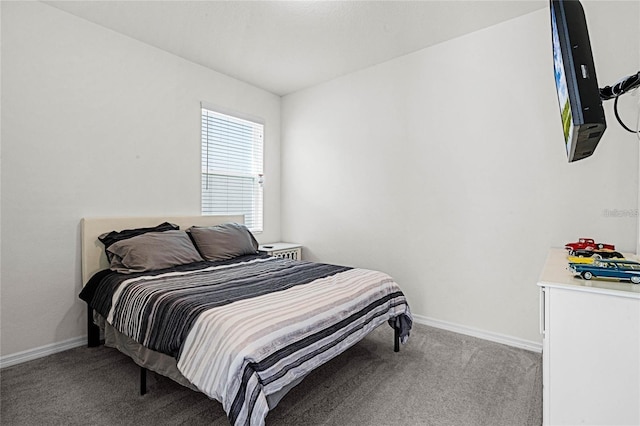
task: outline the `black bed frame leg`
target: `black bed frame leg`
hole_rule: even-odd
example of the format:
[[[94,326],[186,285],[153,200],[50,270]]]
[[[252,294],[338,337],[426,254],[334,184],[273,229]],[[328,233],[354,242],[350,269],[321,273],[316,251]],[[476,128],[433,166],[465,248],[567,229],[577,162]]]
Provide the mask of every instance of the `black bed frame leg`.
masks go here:
[[[396,327],[394,327],[394,352],[399,352],[400,344],[400,330]]]
[[[141,396],[146,394],[147,392],[147,369],[143,367],[140,367],[140,394]]]
[[[87,343],[88,347],[95,347],[100,346],[100,328],[94,323],[93,318],[93,310],[87,303]]]

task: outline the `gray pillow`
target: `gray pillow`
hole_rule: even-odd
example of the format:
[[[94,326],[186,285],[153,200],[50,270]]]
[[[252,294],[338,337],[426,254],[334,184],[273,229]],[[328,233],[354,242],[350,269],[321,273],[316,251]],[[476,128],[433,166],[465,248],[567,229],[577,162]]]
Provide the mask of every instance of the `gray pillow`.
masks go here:
[[[110,262],[112,258],[112,254],[107,250],[109,246],[119,241],[140,235],[149,232],[161,232],[169,230],[178,230],[179,226],[166,222],[165,222],[154,227],[127,229],[120,231],[112,231],[101,235],[97,238],[104,244],[107,257]]]
[[[192,227],[188,230],[199,252],[205,260],[212,261],[230,259],[238,256],[257,253],[258,244],[254,237],[245,225],[234,223],[229,223],[220,225],[208,227]]]
[[[175,230],[160,232],[150,232],[114,243],[107,249],[113,256],[111,263],[111,270],[121,273],[128,273],[141,272],[162,269],[203,260],[185,231]]]

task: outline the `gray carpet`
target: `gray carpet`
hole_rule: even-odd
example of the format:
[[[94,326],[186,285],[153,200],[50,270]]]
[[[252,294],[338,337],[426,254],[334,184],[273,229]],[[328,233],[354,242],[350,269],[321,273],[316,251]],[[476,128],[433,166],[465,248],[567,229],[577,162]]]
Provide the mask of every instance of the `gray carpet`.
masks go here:
[[[392,328],[383,325],[354,347],[315,371],[289,393],[267,417],[267,425],[510,425],[541,425],[541,355],[483,340],[416,324],[407,345],[402,345],[400,353],[393,353]],[[153,373],[149,373],[147,396],[138,395],[138,366],[114,349],[81,347],[4,369],[0,371],[1,391],[0,422],[4,425],[150,425],[202,424],[229,425],[219,403]]]

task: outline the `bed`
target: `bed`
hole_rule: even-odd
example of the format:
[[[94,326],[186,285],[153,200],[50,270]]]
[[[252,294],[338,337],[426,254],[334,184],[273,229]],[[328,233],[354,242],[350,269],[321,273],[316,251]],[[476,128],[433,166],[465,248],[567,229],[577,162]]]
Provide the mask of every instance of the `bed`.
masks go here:
[[[408,339],[412,321],[406,298],[392,278],[382,272],[336,265],[270,257],[257,251],[257,242],[243,224],[243,216],[194,216],[188,217],[88,218],[82,219],[82,277],[84,287],[79,297],[87,303],[88,345],[110,345],[129,356],[141,367],[141,393],[146,392],[146,371],[152,370],[219,401],[233,425],[263,425],[267,415],[287,392],[313,370],[348,349],[381,324],[388,323],[394,330],[394,351]]]

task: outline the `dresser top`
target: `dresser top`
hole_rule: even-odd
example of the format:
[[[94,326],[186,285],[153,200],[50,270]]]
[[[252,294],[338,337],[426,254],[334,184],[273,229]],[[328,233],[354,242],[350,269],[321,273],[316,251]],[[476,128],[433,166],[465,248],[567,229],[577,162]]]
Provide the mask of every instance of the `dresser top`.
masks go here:
[[[567,250],[560,248],[550,248],[542,273],[537,284],[542,287],[550,287],[563,288],[571,290],[610,294],[610,295],[640,299],[640,284],[633,284],[629,282],[621,281],[610,279],[594,278],[590,280],[586,280],[579,277],[574,277],[568,268]],[[637,260],[637,255],[624,254],[629,260]]]

